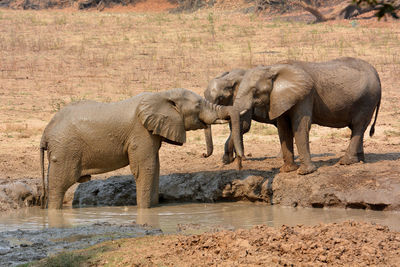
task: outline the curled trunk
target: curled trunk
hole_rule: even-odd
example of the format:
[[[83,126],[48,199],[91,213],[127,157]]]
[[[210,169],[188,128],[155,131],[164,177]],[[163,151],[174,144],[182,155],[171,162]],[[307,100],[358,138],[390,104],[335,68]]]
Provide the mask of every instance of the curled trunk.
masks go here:
[[[216,120],[221,119],[225,120],[230,119],[232,126],[232,136],[234,147],[237,153],[237,156],[241,159],[243,156],[243,145],[241,141],[240,115],[238,110],[232,106],[222,106],[213,104],[207,101],[205,101],[206,110],[203,116],[202,120],[207,123],[210,124],[214,123]],[[211,141],[211,142],[207,143],[207,153],[205,156],[211,155],[212,151],[212,146],[211,128],[205,130],[206,140]]]
[[[204,129],[205,139],[206,143],[207,153],[203,153],[203,157],[208,157],[212,155],[213,151],[213,142],[212,135],[211,124],[207,124],[207,128]],[[221,114],[221,106],[212,103],[206,100],[205,103],[206,109],[209,110],[209,117],[216,116],[216,117],[217,118],[212,120],[213,123],[216,119],[225,119],[224,115],[227,115],[225,114]]]

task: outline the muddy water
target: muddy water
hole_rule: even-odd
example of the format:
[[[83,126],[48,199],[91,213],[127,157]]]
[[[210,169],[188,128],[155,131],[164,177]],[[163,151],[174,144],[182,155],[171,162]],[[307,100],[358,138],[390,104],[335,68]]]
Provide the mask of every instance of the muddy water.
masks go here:
[[[0,232],[20,229],[25,230],[39,230],[51,227],[71,227],[106,222],[114,224],[123,224],[130,223],[145,224],[160,229],[165,233],[172,233],[189,228],[201,231],[216,228],[226,228],[230,229],[249,228],[258,224],[265,224],[278,227],[284,224],[292,226],[297,224],[314,225],[321,222],[326,223],[350,220],[372,222],[388,226],[393,230],[400,231],[400,213],[351,209],[323,209],[289,208],[272,206],[261,204],[241,202],[233,203],[197,204],[174,204],[164,205],[147,210],[137,210],[136,206],[122,207],[102,207],[74,209],[69,208],[59,211],[49,211],[36,208],[25,209],[6,214],[0,214]]]

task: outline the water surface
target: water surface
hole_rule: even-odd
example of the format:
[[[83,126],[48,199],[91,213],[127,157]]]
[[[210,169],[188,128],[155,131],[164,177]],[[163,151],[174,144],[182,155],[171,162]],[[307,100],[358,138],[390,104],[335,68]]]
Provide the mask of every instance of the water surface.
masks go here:
[[[174,233],[184,225],[197,225],[201,228],[220,227],[232,229],[247,228],[260,224],[278,227],[282,225],[294,226],[298,224],[309,225],[314,225],[321,223],[341,222],[346,220],[363,221],[376,223],[389,226],[393,230],[400,231],[400,213],[379,211],[351,209],[336,209],[294,208],[268,205],[261,203],[237,202],[213,203],[164,204],[151,209],[139,210],[135,206],[117,207],[99,207],[74,209],[70,208],[54,211],[43,210],[39,208],[28,208],[6,213],[0,213],[0,232],[19,229],[24,230],[38,230],[50,227],[69,227],[104,222],[120,224],[128,224],[132,223],[145,224],[161,229],[165,233]]]

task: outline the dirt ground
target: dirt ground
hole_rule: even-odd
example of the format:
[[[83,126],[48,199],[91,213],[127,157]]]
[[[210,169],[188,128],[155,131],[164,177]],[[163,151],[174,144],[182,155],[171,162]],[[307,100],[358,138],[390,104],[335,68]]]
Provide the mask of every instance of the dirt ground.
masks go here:
[[[300,225],[293,227],[283,226],[279,229],[260,225],[248,230],[227,231],[227,230],[196,235],[164,235],[109,241],[84,250],[70,254],[67,258],[75,260],[75,264],[79,263],[83,266],[397,266],[400,259],[400,233],[390,231],[385,227],[364,223],[358,223],[349,221],[337,224],[322,224],[310,227]],[[41,262],[42,266],[61,259],[60,255],[58,258],[50,258]],[[67,259],[66,255],[62,255],[62,259]]]
[[[400,21],[371,20],[333,21],[321,24],[308,24],[301,22],[287,22],[286,19],[263,17],[220,8],[202,10],[191,14],[170,14],[158,11],[153,13],[144,7],[145,12],[112,10],[100,12],[44,11],[24,11],[0,10],[0,182],[9,182],[29,178],[40,179],[39,156],[39,143],[42,131],[53,115],[66,104],[85,99],[107,102],[122,100],[144,91],[155,91],[184,87],[202,94],[209,80],[227,70],[240,67],[246,68],[262,64],[270,64],[287,59],[322,61],[344,56],[353,56],[367,60],[378,70],[382,83],[383,94],[374,137],[365,137],[366,163],[350,167],[362,170],[366,164],[374,164],[367,174],[372,177],[384,167],[386,176],[392,179],[400,179],[399,173],[386,167],[391,165],[400,166],[400,160]],[[285,227],[277,229],[260,226],[249,231],[223,232],[192,236],[169,236],[108,243],[103,256],[94,265],[105,265],[111,262],[121,265],[153,266],[158,264],[183,266],[208,265],[230,266],[235,265],[367,265],[380,265],[395,266],[399,261],[399,235],[379,226],[354,223],[336,225],[322,225],[314,227]],[[234,169],[234,165],[222,165],[223,144],[230,130],[225,124],[213,128],[215,154],[205,160],[201,155],[206,150],[202,131],[187,132],[187,144],[181,147],[166,144],[160,149],[161,174]],[[279,142],[276,129],[270,125],[254,123],[250,132],[244,138],[246,155],[250,159],[244,162],[244,169],[272,170],[280,167],[281,160],[275,157],[279,151]],[[332,129],[313,125],[310,136],[312,158],[318,165],[344,171],[348,166],[337,166],[338,159],[348,147],[349,129]],[[131,173],[128,167],[110,173],[94,176],[95,180],[113,175]]]

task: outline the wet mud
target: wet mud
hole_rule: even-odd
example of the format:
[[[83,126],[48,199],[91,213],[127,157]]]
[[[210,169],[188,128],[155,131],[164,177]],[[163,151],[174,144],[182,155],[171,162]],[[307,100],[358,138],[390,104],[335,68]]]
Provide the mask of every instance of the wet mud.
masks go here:
[[[113,242],[106,242],[84,250],[76,252],[72,255],[85,258],[84,265],[89,266],[228,266],[386,266],[398,266],[400,259],[400,232],[394,232],[383,226],[366,223],[347,221],[340,223],[320,224],[313,226],[306,226],[302,225],[294,226],[269,227],[265,225],[259,225],[250,229],[226,230],[216,229],[215,231],[201,234],[183,235],[171,235],[149,236],[141,238],[125,239]],[[101,255],[92,256],[98,250],[102,251]]]
[[[122,238],[131,238],[149,235],[158,235],[163,232],[158,229],[152,229],[134,224],[113,224],[104,222],[84,226],[80,226],[68,228],[49,228],[41,230],[24,230],[6,231],[0,233],[0,266],[14,266],[37,260],[63,252],[85,248],[96,244],[110,240],[114,240]]]

